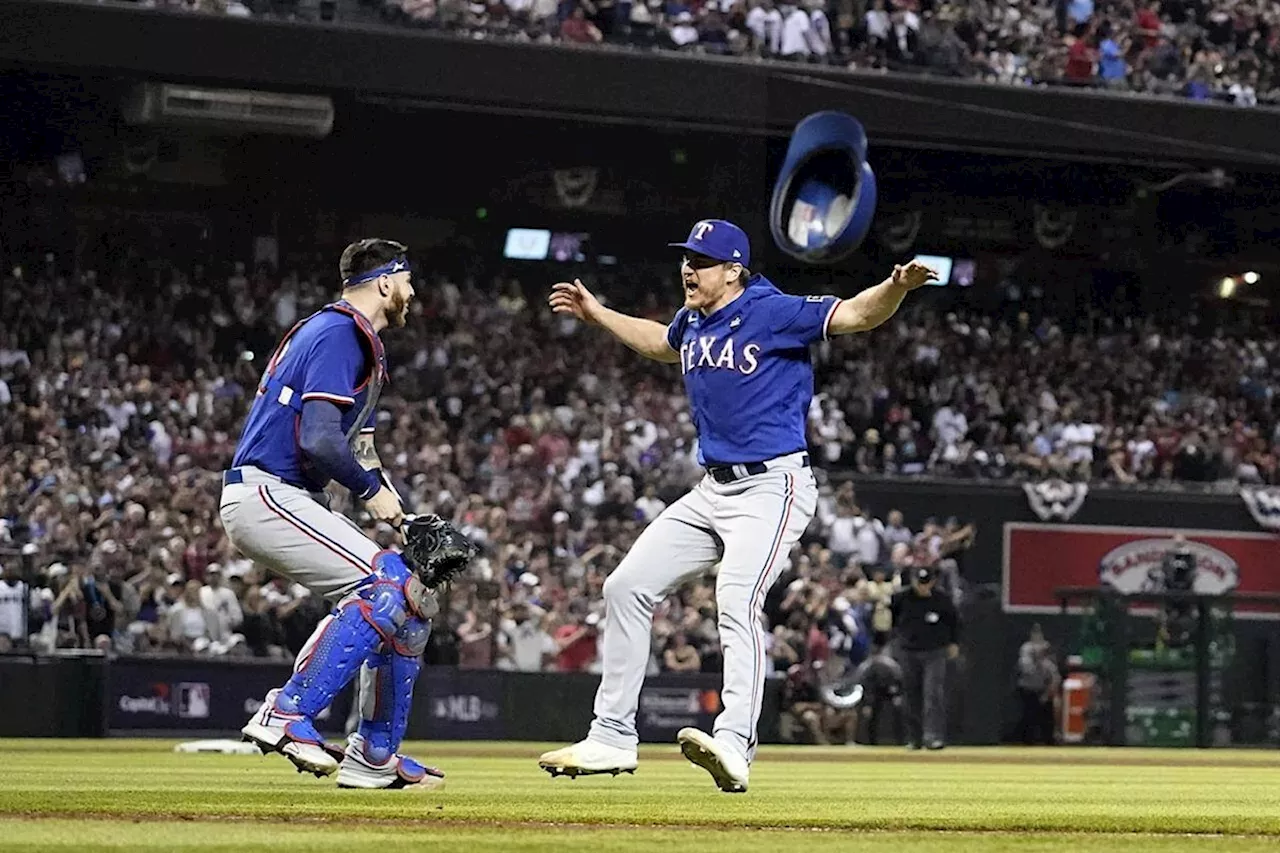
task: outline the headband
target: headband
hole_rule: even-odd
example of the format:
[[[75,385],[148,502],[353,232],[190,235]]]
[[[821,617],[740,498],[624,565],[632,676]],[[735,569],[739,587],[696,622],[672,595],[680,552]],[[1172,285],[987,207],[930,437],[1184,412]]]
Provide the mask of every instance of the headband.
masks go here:
[[[366,272],[344,279],[343,286],[350,287],[365,283],[378,278],[383,275],[390,275],[403,272],[413,272],[405,256],[399,256],[393,260]]]

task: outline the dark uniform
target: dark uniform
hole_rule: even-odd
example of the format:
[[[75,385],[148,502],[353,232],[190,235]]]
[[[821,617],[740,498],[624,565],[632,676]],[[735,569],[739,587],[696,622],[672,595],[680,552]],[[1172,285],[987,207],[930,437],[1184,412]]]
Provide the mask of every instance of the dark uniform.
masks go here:
[[[863,687],[863,697],[859,705],[858,733],[856,739],[859,743],[877,744],[881,721],[887,714],[891,714],[894,733],[894,743],[902,744],[902,689],[904,674],[900,665],[882,649],[878,649],[859,665],[853,675],[853,681]]]
[[[912,585],[895,596],[892,603],[894,631],[901,651],[909,710],[910,742],[914,748],[922,744],[934,749],[941,748],[945,741],[946,686],[948,649],[958,642],[958,619],[956,610],[950,598],[934,588],[935,574],[930,568],[919,568],[911,575]]]

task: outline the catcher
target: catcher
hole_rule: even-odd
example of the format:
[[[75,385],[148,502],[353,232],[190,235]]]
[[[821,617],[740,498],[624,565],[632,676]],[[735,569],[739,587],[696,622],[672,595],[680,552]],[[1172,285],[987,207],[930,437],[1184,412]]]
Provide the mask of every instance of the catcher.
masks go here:
[[[463,570],[478,552],[474,544],[437,515],[407,518],[403,528],[404,552],[384,551],[374,559],[374,571],[321,622],[297,659],[293,675],[281,689],[270,691],[262,708],[242,730],[243,737],[267,752],[280,751],[299,768],[323,776],[337,769],[337,787],[398,789],[412,786],[442,788],[445,774],[397,752],[406,731],[414,687],[431,627],[430,618],[439,610],[434,592]],[[346,749],[326,743],[314,725],[315,718],[359,672],[361,677],[359,687],[360,721],[357,731],[351,734]]]
[[[229,470],[224,472],[220,516],[229,540],[246,556],[338,604],[300,651],[292,677],[282,688],[272,691],[241,733],[264,752],[280,752],[300,770],[326,776],[336,772],[339,787],[379,789],[440,787],[444,774],[397,753],[407,725],[412,692],[437,605],[434,590],[462,570],[475,555],[474,546],[437,516],[405,519],[399,496],[382,470],[373,441],[377,401],[388,371],[380,334],[387,328],[403,327],[414,292],[405,245],[375,237],[350,244],[341,257],[342,298],[297,324],[281,341],[267,365]],[[330,510],[324,488],[333,480],[346,487],[374,519],[402,528],[404,554],[383,550],[343,516]],[[313,720],[360,671],[360,724],[344,749],[324,743]]]

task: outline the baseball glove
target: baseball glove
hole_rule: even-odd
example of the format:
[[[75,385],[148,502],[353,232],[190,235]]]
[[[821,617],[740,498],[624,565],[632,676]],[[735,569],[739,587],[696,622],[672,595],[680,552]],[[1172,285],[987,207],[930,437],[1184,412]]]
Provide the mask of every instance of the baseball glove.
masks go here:
[[[436,589],[448,583],[466,569],[479,552],[477,546],[450,524],[437,515],[407,516],[401,528],[404,541],[403,558],[427,589]]]

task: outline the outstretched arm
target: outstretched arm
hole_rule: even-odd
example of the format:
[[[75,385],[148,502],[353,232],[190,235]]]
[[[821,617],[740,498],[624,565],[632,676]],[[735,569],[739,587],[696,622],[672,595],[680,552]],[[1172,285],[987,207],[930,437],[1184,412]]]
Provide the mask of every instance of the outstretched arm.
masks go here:
[[[657,322],[624,314],[604,306],[585,288],[578,279],[571,284],[562,282],[555,285],[549,298],[549,304],[555,313],[570,314],[589,324],[597,325],[605,329],[627,346],[641,355],[656,361],[667,363],[679,362],[679,354],[667,343],[667,327]]]
[[[836,307],[828,329],[828,335],[846,334],[865,331],[875,328],[890,318],[898,309],[908,292],[937,279],[937,273],[930,268],[914,260],[903,266],[896,266],[891,276],[879,284],[843,301]]]

